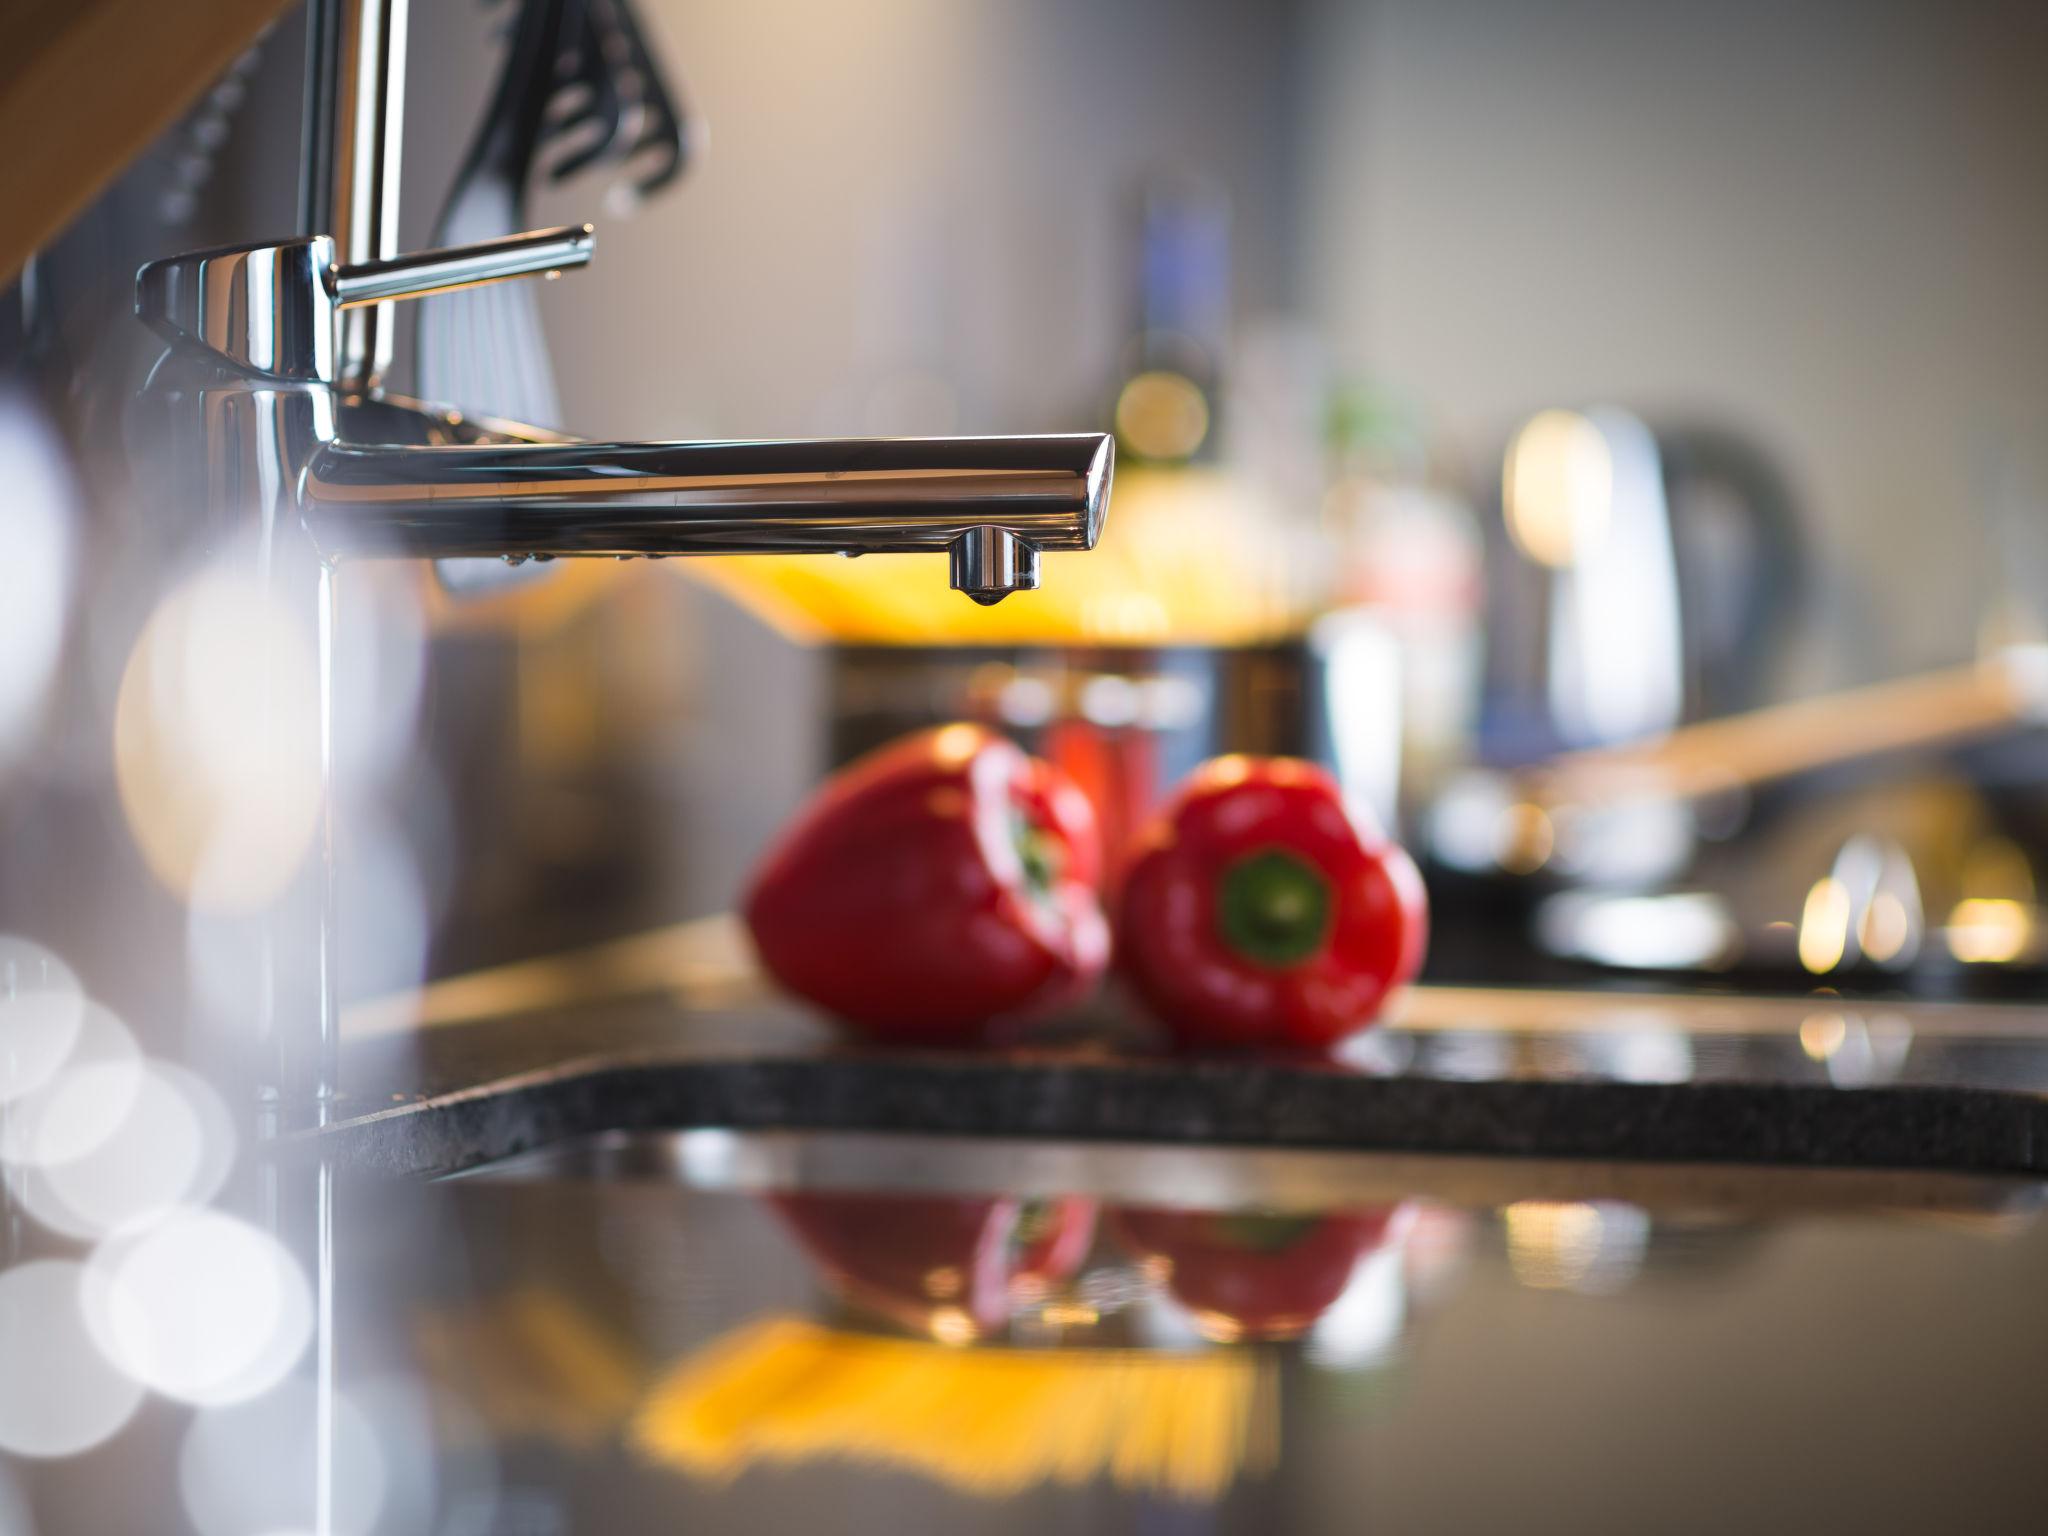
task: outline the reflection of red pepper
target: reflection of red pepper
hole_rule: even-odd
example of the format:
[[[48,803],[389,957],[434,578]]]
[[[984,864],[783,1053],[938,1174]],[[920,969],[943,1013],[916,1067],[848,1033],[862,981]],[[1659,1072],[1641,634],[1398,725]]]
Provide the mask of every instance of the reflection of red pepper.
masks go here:
[[[911,736],[860,759],[830,780],[773,847],[757,871],[744,911],[760,958],[781,984],[878,1037],[929,1041],[954,1038],[993,1018],[1072,1002],[1085,995],[1107,964],[1110,935],[1095,892],[1103,859],[1086,797],[1057,770],[980,726],[956,724]]]
[[[1079,1268],[1094,1238],[1095,1208],[1079,1196],[1031,1204],[1013,1199],[925,1197],[855,1194],[783,1194],[772,1200],[805,1249],[849,1299],[917,1331],[954,1330],[953,1343],[1000,1328],[1016,1305],[1040,1299],[1048,1288],[1069,1279]]]
[[[1294,1338],[1305,1332],[1342,1294],[1362,1256],[1384,1245],[1403,1206],[1305,1216],[1285,1216],[1130,1208],[1110,1212],[1108,1221],[1119,1241],[1137,1257],[1166,1261],[1166,1285],[1206,1335],[1223,1340],[1272,1340]]]
[[[1349,811],[1333,778],[1314,766],[1296,760],[1225,757],[1206,764],[1184,783],[1145,833],[1121,893],[1119,921],[1120,959],[1137,992],[1176,1036],[1195,1043],[1321,1048],[1369,1024],[1391,990],[1414,978],[1426,941],[1426,902],[1419,875],[1404,852]]]

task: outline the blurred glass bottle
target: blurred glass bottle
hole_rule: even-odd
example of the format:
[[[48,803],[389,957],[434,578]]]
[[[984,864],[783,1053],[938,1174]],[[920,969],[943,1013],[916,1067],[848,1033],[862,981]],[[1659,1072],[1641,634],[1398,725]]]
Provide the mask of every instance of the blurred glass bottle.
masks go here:
[[[1133,323],[1112,395],[1111,420],[1120,453],[1113,507],[1091,574],[1115,581],[1131,595],[1133,612],[1157,613],[1160,633],[1182,643],[1240,643],[1282,637],[1299,627],[1300,605],[1289,572],[1288,548],[1265,487],[1236,462],[1223,420],[1234,323],[1230,202],[1221,185],[1206,176],[1178,171],[1150,176],[1139,189],[1133,251]],[[1142,639],[1143,625],[1130,625],[1129,638]]]
[[[1130,466],[1173,466],[1215,461],[1221,376],[1231,321],[1231,214],[1227,194],[1213,180],[1190,174],[1151,176],[1141,188],[1138,213],[1133,332],[1127,344],[1114,399],[1113,422],[1121,457]]]
[[[1371,612],[1397,641],[1402,724],[1401,783],[1409,805],[1425,803],[1446,773],[1468,759],[1475,719],[1482,658],[1483,541],[1467,499],[1432,479],[1428,444],[1414,413],[1381,391],[1353,383],[1333,390],[1327,428],[1331,473],[1323,509],[1324,530],[1335,553],[1332,604]]]

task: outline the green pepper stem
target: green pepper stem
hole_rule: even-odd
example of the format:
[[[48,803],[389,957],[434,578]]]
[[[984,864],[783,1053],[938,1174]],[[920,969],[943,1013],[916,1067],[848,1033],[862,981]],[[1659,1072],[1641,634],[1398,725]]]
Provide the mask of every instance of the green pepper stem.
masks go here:
[[[1034,895],[1042,896],[1051,893],[1063,870],[1063,851],[1055,834],[1039,823],[1021,808],[1013,807],[1011,821],[1012,840],[1017,850],[1027,886]]]
[[[1323,947],[1332,919],[1332,887],[1326,876],[1301,856],[1275,847],[1246,855],[1224,868],[1217,889],[1217,922],[1222,939],[1245,958],[1270,968],[1285,969],[1306,959]]]

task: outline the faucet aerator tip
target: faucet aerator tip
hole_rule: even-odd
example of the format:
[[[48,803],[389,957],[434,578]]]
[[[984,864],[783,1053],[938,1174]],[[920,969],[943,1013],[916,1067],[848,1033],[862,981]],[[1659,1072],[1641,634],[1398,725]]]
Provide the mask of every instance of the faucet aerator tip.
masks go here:
[[[954,540],[950,548],[950,584],[982,606],[992,606],[1013,591],[1035,589],[1039,586],[1039,550],[1004,528],[991,526],[972,528]]]

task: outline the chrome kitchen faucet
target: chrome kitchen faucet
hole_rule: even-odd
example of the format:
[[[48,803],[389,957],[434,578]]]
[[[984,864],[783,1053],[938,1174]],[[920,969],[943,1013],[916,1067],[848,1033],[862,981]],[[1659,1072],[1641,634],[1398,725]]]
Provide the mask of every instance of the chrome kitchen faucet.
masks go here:
[[[1113,439],[1101,433],[1004,437],[684,442],[586,442],[534,427],[470,419],[459,401],[429,406],[384,395],[379,380],[391,346],[390,302],[579,267],[592,259],[590,226],[548,229],[447,249],[397,255],[396,224],[406,0],[316,0],[309,13],[305,231],[295,238],[188,253],[144,265],[138,276],[136,313],[171,344],[145,391],[207,526],[222,536],[253,529],[260,579],[296,611],[318,615],[323,825],[318,865],[274,914],[279,959],[266,960],[264,1122],[273,1129],[328,1122],[337,1095],[339,1022],[333,975],[332,679],[337,563],[367,558],[506,560],[723,554],[945,552],[952,586],[984,605],[1039,584],[1041,551],[1091,549],[1099,536],[1112,479]]]
[[[1089,550],[1098,538],[1112,474],[1113,440],[1105,435],[704,442],[475,442],[432,445],[350,441],[343,432],[336,371],[337,328],[344,310],[585,265],[593,254],[593,232],[587,225],[346,266],[326,235],[183,255],[146,265],[138,277],[137,314],[174,344],[230,366],[202,385],[209,465],[233,473],[236,492],[257,491],[272,512],[295,512],[323,559],[371,556],[446,558],[946,551],[952,586],[984,604],[1038,585],[1041,550]]]

